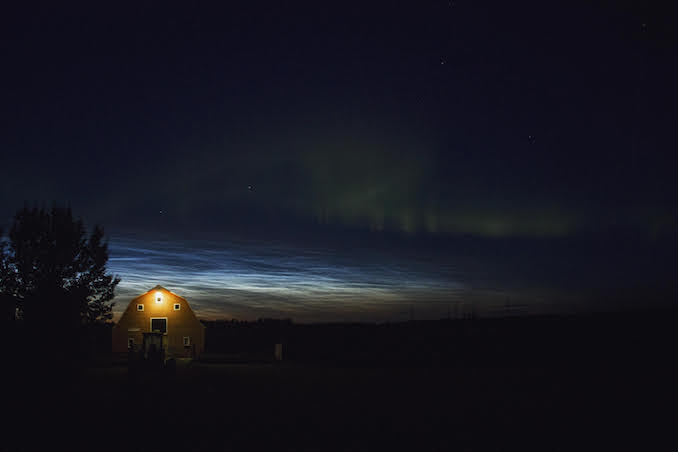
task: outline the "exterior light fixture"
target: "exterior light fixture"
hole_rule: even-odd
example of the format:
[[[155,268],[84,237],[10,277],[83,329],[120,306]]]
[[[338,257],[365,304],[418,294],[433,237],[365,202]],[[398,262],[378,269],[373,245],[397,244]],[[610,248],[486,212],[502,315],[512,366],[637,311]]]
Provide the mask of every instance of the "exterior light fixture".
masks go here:
[[[155,302],[158,304],[162,303],[162,293],[160,292],[156,292],[155,297]]]

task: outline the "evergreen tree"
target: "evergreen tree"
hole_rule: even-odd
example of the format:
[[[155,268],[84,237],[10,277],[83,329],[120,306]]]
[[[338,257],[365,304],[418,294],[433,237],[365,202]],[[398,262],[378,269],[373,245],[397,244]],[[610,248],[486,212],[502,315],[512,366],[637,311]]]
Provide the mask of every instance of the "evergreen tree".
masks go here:
[[[109,257],[108,244],[104,240],[104,232],[102,227],[96,224],[87,244],[87,271],[82,273],[80,283],[86,301],[82,313],[84,323],[92,324],[111,321],[114,294],[114,290],[120,279],[107,273],[106,265]]]
[[[108,244],[103,239],[103,229],[96,225],[88,240],[82,220],[74,219],[70,208],[53,207],[50,211],[43,209],[25,207],[16,213],[9,235],[9,265],[12,269],[14,292],[18,301],[18,308],[27,326],[36,326],[49,330],[50,326],[57,325],[63,330],[77,331],[79,326],[105,322],[111,319],[112,300],[114,296],[114,289],[121,280],[106,273],[106,265],[108,258]]]

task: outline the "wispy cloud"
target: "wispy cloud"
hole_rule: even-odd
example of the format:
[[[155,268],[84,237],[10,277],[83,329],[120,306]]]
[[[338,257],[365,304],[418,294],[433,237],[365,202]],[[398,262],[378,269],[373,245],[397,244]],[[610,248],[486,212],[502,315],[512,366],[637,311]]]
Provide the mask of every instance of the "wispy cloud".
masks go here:
[[[465,284],[455,278],[455,268],[425,261],[389,261],[378,255],[366,253],[362,256],[330,249],[300,249],[278,244],[148,241],[115,237],[111,242],[110,270],[123,278],[117,292],[115,312],[117,317],[132,298],[159,284],[189,299],[202,318],[255,318],[265,316],[283,316],[301,320],[384,320],[399,314],[414,302],[418,303],[418,309],[443,311],[447,304],[457,299]]]
[[[110,270],[123,278],[117,292],[114,313],[119,316],[131,299],[159,284],[188,299],[200,318],[224,318],[255,319],[261,317],[288,317],[298,321],[382,321],[405,320],[414,313],[416,318],[442,318],[448,313],[485,315],[593,310],[668,302],[675,293],[671,269],[672,252],[643,243],[619,245],[618,240],[604,246],[599,240],[559,241],[491,241],[475,239],[469,242],[456,242],[441,248],[405,252],[385,251],[386,247],[335,245],[330,247],[294,246],[280,242],[247,241],[149,240],[119,236],[111,239]]]

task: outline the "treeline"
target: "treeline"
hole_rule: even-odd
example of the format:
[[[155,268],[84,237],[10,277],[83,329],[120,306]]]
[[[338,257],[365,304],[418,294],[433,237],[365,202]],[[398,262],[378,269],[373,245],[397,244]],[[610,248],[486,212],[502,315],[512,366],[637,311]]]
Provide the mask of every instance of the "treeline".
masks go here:
[[[668,357],[672,351],[669,344],[675,343],[677,334],[674,326],[678,316],[678,311],[668,310],[562,316],[541,316],[486,319],[442,320],[376,324],[359,323],[315,324],[295,324],[288,320],[262,320],[255,322],[229,321],[206,321],[206,356],[215,359],[242,361],[273,360],[274,343],[283,343],[283,360],[304,363],[348,365],[501,366],[567,366],[584,364],[594,366],[613,364],[617,365],[656,364],[668,363]]]

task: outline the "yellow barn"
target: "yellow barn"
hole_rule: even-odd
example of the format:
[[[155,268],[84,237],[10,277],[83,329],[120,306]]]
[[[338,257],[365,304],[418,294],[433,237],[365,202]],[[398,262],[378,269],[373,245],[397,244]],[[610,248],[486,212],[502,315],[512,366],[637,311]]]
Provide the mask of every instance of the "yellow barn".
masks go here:
[[[141,346],[143,339],[143,333],[158,332],[163,333],[163,346],[166,357],[199,357],[204,350],[205,336],[205,327],[199,321],[185,299],[158,285],[149,291],[131,301],[112,331],[112,343],[113,353],[125,353],[131,349],[137,349]]]

